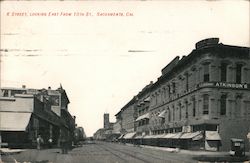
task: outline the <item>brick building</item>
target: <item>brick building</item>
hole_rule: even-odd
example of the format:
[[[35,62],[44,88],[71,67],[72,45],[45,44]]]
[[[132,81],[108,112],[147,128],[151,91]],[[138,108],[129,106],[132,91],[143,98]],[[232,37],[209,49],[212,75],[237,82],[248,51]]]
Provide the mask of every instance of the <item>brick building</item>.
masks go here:
[[[142,90],[136,97],[133,103],[136,116],[132,114],[126,114],[131,120],[134,118],[136,136],[134,138],[136,143],[136,138],[141,139],[141,143],[147,144],[185,148],[196,148],[208,150],[230,150],[230,138],[239,138],[244,139],[246,143],[250,124],[250,51],[248,47],[242,47],[226,45],[219,43],[219,38],[211,38],[200,41],[196,44],[196,48],[187,56],[179,57],[174,58],[167,66],[162,69],[162,74],[155,83],[151,83]],[[249,149],[247,142],[245,147]]]
[[[56,90],[51,90],[51,88],[45,89],[29,89],[24,86],[21,88],[1,88],[0,103],[0,129],[2,138],[2,142],[8,143],[9,147],[30,147],[36,145],[36,139],[38,135],[41,135],[46,145],[51,137],[54,145],[59,145],[60,134],[66,134],[70,140],[73,139],[73,135],[75,126],[75,118],[68,111],[67,106],[69,102],[67,95],[64,89],[61,87]]]

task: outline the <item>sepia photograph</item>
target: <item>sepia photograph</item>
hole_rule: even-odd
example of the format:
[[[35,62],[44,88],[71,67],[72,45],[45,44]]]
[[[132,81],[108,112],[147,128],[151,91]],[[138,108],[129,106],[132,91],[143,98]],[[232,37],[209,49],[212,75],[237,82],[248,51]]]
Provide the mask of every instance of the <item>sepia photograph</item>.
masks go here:
[[[0,163],[180,163],[237,162],[250,163],[250,0],[102,0],[0,0],[1,26],[0,33]]]

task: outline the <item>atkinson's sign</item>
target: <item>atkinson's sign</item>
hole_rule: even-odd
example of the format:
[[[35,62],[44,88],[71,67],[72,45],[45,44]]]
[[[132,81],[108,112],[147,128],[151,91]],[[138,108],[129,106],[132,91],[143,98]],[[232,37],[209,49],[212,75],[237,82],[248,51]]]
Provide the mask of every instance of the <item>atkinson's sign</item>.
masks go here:
[[[219,87],[226,88],[241,89],[250,89],[250,84],[241,83],[241,84],[234,83],[218,82],[203,82],[205,83],[201,83],[197,86],[201,88],[202,87]]]
[[[243,84],[229,83],[220,82],[216,82],[215,85],[217,87],[221,87],[232,88],[247,89],[248,89],[248,84]]]

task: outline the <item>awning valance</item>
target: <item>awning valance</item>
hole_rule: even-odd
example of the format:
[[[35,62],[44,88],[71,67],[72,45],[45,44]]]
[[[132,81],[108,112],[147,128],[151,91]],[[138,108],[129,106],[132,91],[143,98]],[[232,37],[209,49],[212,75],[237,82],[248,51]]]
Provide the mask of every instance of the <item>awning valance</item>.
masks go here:
[[[207,131],[205,132],[206,140],[221,140],[221,138],[218,132],[216,131]]]
[[[0,131],[26,131],[26,129],[29,123],[31,117],[31,113],[13,112],[0,112]]]
[[[163,110],[158,116],[158,117],[162,118],[166,118],[165,117],[166,110]]]
[[[133,132],[125,134],[123,138],[126,139],[131,139],[135,136],[136,132]]]
[[[150,114],[148,113],[145,114],[140,116],[135,120],[138,121],[144,119],[149,119],[150,118]]]

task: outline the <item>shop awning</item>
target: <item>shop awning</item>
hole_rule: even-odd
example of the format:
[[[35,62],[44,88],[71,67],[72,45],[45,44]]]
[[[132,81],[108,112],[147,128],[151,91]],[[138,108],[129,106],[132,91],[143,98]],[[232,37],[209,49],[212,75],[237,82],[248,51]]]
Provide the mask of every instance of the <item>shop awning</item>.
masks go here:
[[[123,133],[121,136],[120,134],[120,138],[119,136],[118,139],[122,139],[124,135]]]
[[[169,133],[164,136],[162,137],[165,138],[171,138],[177,134],[174,133]]]
[[[148,139],[153,138],[156,136],[154,135],[147,135],[143,137],[145,138],[143,139]]]
[[[206,140],[221,140],[221,138],[218,132],[216,131],[207,131],[205,132]]]
[[[123,138],[126,139],[131,139],[135,136],[136,132],[133,132],[125,134]]]
[[[151,114],[147,113],[145,114],[140,116],[135,120],[138,121],[144,119],[149,119],[150,115]]]
[[[173,136],[170,138],[175,139],[180,139],[180,138],[183,134],[184,133],[180,132],[178,133],[177,133]]]
[[[138,135],[134,137],[136,138],[134,139],[140,139],[144,137],[145,136],[139,135]]]
[[[161,134],[159,135],[155,135],[154,139],[155,138],[162,138],[166,135],[165,134]]]
[[[144,102],[150,102],[151,99],[150,96],[146,98],[145,97]]]
[[[157,116],[161,118],[165,118],[165,117],[166,110],[163,111]]]
[[[201,132],[199,131],[195,132],[191,133],[192,132],[188,133],[184,133],[180,138],[181,139],[189,139],[198,140],[202,138],[203,137]]]
[[[26,131],[26,129],[29,123],[31,115],[31,113],[12,112],[0,112],[0,131]]]

